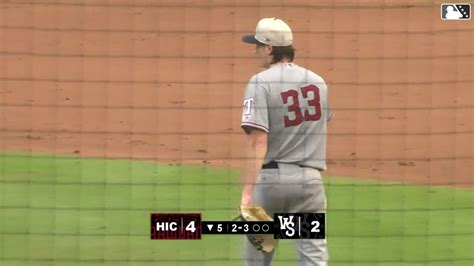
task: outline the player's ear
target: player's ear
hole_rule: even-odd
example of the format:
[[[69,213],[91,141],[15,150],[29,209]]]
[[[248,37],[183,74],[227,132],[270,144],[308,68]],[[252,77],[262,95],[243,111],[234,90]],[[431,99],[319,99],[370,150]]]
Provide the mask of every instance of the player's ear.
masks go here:
[[[266,45],[267,54],[270,55],[272,54],[273,47],[271,46],[273,45]]]

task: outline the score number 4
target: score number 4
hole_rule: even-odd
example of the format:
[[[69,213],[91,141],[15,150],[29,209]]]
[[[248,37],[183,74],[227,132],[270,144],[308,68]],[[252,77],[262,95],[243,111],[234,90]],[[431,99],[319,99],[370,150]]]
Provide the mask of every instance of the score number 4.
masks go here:
[[[192,232],[193,234],[196,230],[195,221],[190,221],[188,225],[186,226],[185,230],[188,231]]]

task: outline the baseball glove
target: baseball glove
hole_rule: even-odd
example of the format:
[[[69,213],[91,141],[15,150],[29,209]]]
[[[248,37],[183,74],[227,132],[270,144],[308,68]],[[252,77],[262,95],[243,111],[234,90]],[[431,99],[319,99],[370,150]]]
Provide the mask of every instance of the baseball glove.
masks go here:
[[[254,204],[247,206],[240,206],[240,216],[239,218],[245,221],[274,221],[266,212],[262,207]],[[247,234],[246,236],[252,245],[258,250],[262,252],[272,252],[275,247],[276,242],[272,235],[268,234]]]

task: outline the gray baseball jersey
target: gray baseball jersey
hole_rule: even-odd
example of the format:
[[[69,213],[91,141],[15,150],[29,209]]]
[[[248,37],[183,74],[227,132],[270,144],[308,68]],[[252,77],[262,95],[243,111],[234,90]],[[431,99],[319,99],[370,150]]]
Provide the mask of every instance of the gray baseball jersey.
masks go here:
[[[328,92],[327,85],[321,77],[311,71],[292,63],[281,63],[259,73],[253,76],[248,83],[244,98],[242,119],[241,126],[245,129],[252,127],[266,131],[268,135],[268,141],[267,154],[263,164],[273,161],[284,163],[292,163],[322,170],[326,170],[326,143],[327,123],[332,117],[328,102]]]

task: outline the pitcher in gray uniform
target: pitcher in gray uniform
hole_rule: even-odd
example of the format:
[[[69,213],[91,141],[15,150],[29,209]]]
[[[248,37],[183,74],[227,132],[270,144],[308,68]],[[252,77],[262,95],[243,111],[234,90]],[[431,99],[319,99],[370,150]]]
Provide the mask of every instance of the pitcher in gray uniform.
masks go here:
[[[254,34],[242,37],[244,42],[255,44],[255,53],[260,65],[267,69],[251,77],[247,86],[243,102],[243,109],[241,126],[245,130],[249,146],[245,162],[242,169],[242,176],[245,182],[243,187],[241,205],[256,203],[263,207],[272,217],[274,213],[303,213],[326,212],[326,198],[320,171],[326,170],[326,145],[327,123],[332,117],[328,102],[328,89],[323,79],[313,72],[293,63],[294,55],[292,30],[284,21],[274,18],[264,18],[259,21]],[[328,255],[326,240],[311,240],[295,240],[296,249],[299,254],[299,265],[327,265]],[[271,265],[273,253],[263,253],[256,250],[246,239],[244,261],[245,265]]]

